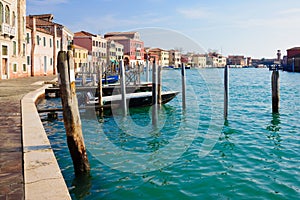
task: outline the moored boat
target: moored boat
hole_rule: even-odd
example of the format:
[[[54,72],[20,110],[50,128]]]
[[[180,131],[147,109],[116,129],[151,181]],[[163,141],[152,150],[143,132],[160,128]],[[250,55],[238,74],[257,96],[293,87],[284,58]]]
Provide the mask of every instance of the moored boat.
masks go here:
[[[153,105],[152,100],[152,92],[139,92],[137,93],[130,93],[126,94],[126,98],[127,104],[130,107],[142,107],[149,106]],[[119,94],[118,95],[114,95],[102,97],[103,101],[103,105],[121,105],[122,101],[122,96],[123,95]],[[162,99],[162,104],[166,104],[167,103],[177,96],[180,93],[177,91],[162,91],[161,97]],[[92,93],[88,92],[87,95],[87,105],[94,105],[99,103],[98,98],[93,96]]]

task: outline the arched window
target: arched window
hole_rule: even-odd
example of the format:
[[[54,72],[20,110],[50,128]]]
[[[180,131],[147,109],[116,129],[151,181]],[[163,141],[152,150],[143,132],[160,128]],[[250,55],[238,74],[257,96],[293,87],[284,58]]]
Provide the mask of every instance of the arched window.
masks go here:
[[[3,5],[0,1],[0,22],[2,25],[3,21]]]
[[[14,11],[12,14],[12,26],[15,27],[16,23],[16,16]]]
[[[5,9],[5,23],[10,24],[10,10],[8,6],[6,6]]]

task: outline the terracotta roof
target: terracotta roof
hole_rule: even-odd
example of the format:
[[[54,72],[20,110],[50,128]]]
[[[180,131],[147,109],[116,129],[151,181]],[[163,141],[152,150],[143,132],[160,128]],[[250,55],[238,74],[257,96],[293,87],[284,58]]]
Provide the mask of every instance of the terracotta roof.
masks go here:
[[[150,52],[153,51],[166,51],[160,48],[153,48],[149,50]]]
[[[34,17],[36,18],[36,22],[36,26],[51,26],[56,25],[60,27],[63,27],[63,25],[56,23],[55,23],[51,21],[47,21],[40,18],[37,18],[34,16],[36,15],[30,15],[30,16],[26,16],[26,24],[29,25],[33,25],[29,23],[31,22],[30,18],[31,16]]]
[[[96,35],[85,31],[82,31],[74,33],[75,38],[76,37],[89,36],[96,37]]]
[[[294,48],[287,49],[287,51],[290,50],[300,50],[300,47],[292,47]]]
[[[122,40],[126,40],[131,39],[125,36],[112,36],[110,37],[105,38],[108,40],[116,40],[114,41]]]
[[[43,14],[39,15],[28,15],[34,17],[38,19],[41,19],[47,21],[52,22],[52,21],[54,17],[52,14]]]
[[[104,36],[105,38],[115,36],[123,36],[131,38],[135,37],[133,36],[138,32],[108,32],[110,33],[106,33]]]

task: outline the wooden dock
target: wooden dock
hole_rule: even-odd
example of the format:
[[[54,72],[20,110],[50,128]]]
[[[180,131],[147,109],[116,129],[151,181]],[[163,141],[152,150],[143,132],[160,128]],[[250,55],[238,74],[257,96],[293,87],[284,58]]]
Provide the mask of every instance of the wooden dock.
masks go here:
[[[126,92],[128,93],[143,92],[152,91],[152,84],[143,84],[139,85],[127,85],[126,88]],[[109,96],[113,94],[119,94],[121,93],[121,89],[120,85],[108,85],[110,86],[106,86],[102,87],[102,90],[103,96]],[[46,98],[50,98],[52,97],[56,98],[60,97],[60,89],[57,87],[52,87],[45,89],[45,94]],[[96,92],[98,87],[96,86],[80,86],[76,87],[76,92]]]

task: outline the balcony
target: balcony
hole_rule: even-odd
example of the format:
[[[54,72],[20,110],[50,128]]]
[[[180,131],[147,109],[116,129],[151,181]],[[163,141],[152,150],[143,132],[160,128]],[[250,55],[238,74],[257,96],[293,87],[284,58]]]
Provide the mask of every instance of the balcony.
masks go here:
[[[1,24],[0,25],[0,29],[1,35],[5,35],[3,36],[7,35],[12,38],[16,36],[16,31],[15,27],[10,26],[9,24],[3,23]]]

